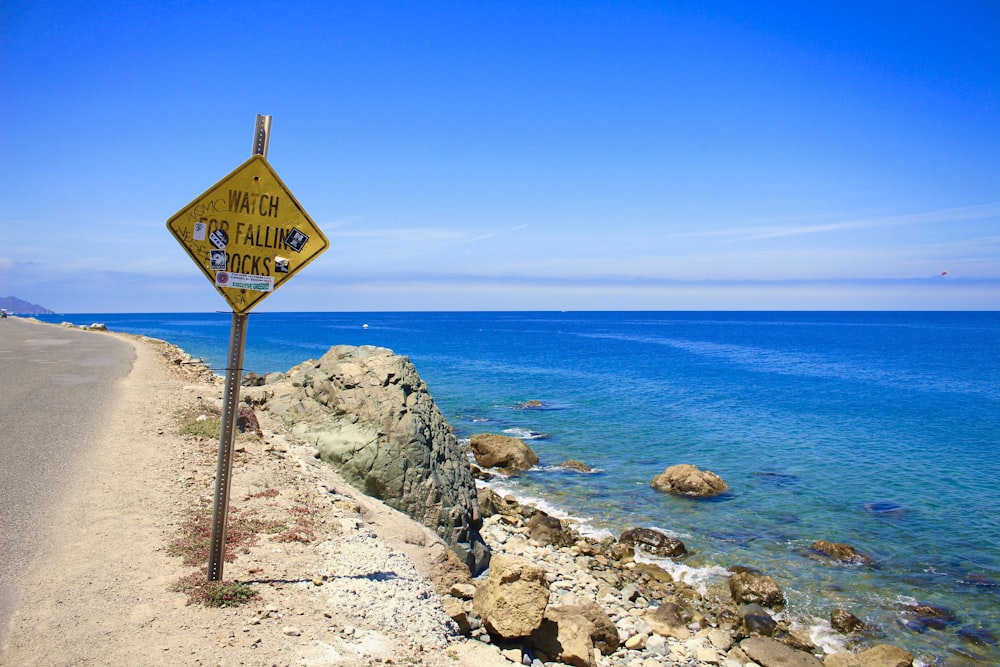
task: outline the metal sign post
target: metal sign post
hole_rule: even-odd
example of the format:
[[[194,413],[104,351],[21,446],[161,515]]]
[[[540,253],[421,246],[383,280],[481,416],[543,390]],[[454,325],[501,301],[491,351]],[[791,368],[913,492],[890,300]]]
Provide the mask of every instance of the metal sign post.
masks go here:
[[[240,389],[243,371],[243,365],[248,319],[248,313],[239,313],[233,310],[227,363],[216,477],[208,571],[208,581],[221,581],[223,574],[232,463]],[[251,155],[261,155],[266,159],[272,117],[258,114],[257,118]]]
[[[168,229],[223,298],[231,305],[233,313],[227,365],[214,501],[208,576],[209,582],[222,580],[233,452],[249,310],[328,248],[329,242],[267,162],[271,116],[257,115],[251,157],[167,221]]]

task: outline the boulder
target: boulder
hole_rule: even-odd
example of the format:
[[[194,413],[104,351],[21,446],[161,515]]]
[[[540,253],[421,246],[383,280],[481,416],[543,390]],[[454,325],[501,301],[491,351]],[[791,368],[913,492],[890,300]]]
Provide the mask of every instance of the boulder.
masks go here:
[[[830,617],[831,626],[838,632],[842,634],[848,634],[863,629],[865,626],[863,622],[855,616],[846,610],[840,608],[831,610]]]
[[[587,464],[581,461],[573,459],[562,462],[561,467],[582,472],[589,472],[593,471],[593,468]]]
[[[855,564],[869,566],[874,566],[874,559],[870,556],[864,553],[858,551],[852,546],[846,544],[830,542],[823,540],[817,540],[812,543],[811,548],[813,552],[834,561],[850,564]]]
[[[529,636],[540,627],[548,601],[549,589],[544,570],[526,560],[502,554],[492,557],[487,578],[477,585],[473,601],[473,609],[482,619],[487,628],[491,633],[507,639]]]
[[[907,651],[898,647],[886,644],[881,644],[857,654],[857,658],[861,667],[912,667],[913,661],[913,656]]]
[[[427,561],[430,571],[430,578],[435,590],[442,595],[450,593],[457,586],[469,585],[474,589],[473,582],[468,565],[457,555],[455,551],[440,543],[431,546]]]
[[[539,651],[564,663],[584,667],[592,665],[593,649],[597,648],[603,655],[610,655],[620,646],[620,638],[615,624],[604,610],[596,602],[584,600],[577,604],[546,608],[541,626],[529,638],[528,644]]]
[[[581,614],[568,614],[562,616],[558,622],[546,615],[540,627],[532,637],[533,646],[539,651],[563,664],[573,665],[575,667],[596,667],[593,660],[594,646],[591,635],[595,626]]]
[[[445,614],[453,620],[462,634],[467,636],[471,634],[472,628],[465,605],[461,600],[451,596],[442,596],[442,604]]]
[[[633,572],[651,582],[655,582],[661,584],[670,584],[674,581],[671,574],[655,563],[636,563],[631,568]]]
[[[822,667],[822,663],[812,654],[797,650],[773,639],[762,637],[744,639],[739,646],[741,650],[755,662],[763,667]]]
[[[488,468],[497,468],[513,471],[521,471],[529,469],[539,462],[538,455],[520,439],[503,435],[486,433],[484,434],[474,434],[471,438],[471,448],[477,463],[481,466]]]
[[[591,637],[594,647],[598,649],[605,655],[611,655],[620,645],[620,637],[616,626],[614,622],[601,606],[591,600],[583,599],[574,605],[566,605],[548,610],[545,616],[559,622],[565,617],[576,615],[582,616],[592,624]]]
[[[572,546],[576,540],[576,535],[567,529],[560,520],[547,514],[540,512],[531,516],[527,523],[530,539],[534,542],[556,546]]]
[[[912,667],[913,657],[910,653],[898,647],[882,644],[856,654],[848,652],[835,653],[827,656],[823,663],[825,667]]]
[[[478,500],[481,516],[486,517],[492,516],[501,512],[502,504],[502,500],[497,493],[487,487],[482,487],[477,490]]]
[[[666,468],[663,472],[653,478],[651,485],[654,489],[674,495],[680,495],[694,497],[711,497],[719,495],[728,491],[729,487],[719,476],[710,471],[703,471],[691,464],[681,464]]]
[[[264,385],[278,383],[286,379],[285,373],[281,372],[276,371],[268,373],[264,376]]]
[[[922,633],[929,629],[941,630],[959,623],[959,620],[952,611],[940,606],[920,602],[906,606],[900,613],[902,624],[909,630],[913,632]]]
[[[682,641],[690,638],[690,631],[681,609],[676,604],[669,602],[664,602],[652,612],[647,614],[643,617],[646,622],[657,635],[675,638]]]
[[[752,571],[739,571],[731,575],[729,579],[729,589],[734,600],[739,604],[755,603],[765,607],[776,608],[785,605],[785,597],[777,584],[771,577]]]
[[[740,628],[743,636],[752,636],[756,635],[769,637],[773,636],[777,628],[777,623],[769,613],[760,605],[756,603],[742,604],[739,613],[741,623]]]
[[[482,523],[475,484],[466,455],[410,360],[387,349],[368,346],[334,346],[318,360],[310,360],[291,369],[278,381],[270,381],[258,390],[270,412],[283,420],[293,433],[319,450],[322,459],[335,467],[350,484],[436,531],[459,555],[474,575],[488,567],[489,551],[478,532]]]
[[[679,558],[687,554],[686,548],[683,542],[654,529],[638,527],[624,531],[619,538],[619,543],[641,548],[645,552],[658,557]]]
[[[244,371],[241,382],[241,386],[246,387],[256,387],[264,384],[264,378],[253,371]]]
[[[242,433],[251,433],[260,437],[264,437],[256,415],[254,411],[250,406],[244,405],[239,405],[236,422],[237,429]]]
[[[823,660],[823,667],[861,667],[855,654],[849,651],[841,651],[826,655]]]

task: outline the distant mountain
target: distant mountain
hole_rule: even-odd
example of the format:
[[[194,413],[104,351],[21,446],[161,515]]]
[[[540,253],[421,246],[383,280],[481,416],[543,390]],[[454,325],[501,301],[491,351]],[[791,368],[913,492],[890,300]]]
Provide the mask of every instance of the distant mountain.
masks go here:
[[[25,315],[54,314],[54,312],[43,307],[23,300],[16,297],[9,296],[7,297],[0,297],[0,308],[6,309],[8,313],[12,314]]]

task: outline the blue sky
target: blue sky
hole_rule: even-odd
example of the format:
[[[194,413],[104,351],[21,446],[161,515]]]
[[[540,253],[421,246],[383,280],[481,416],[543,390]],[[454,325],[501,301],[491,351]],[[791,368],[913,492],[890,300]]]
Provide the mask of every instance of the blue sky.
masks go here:
[[[273,115],[269,162],[332,243],[329,250],[260,304],[256,310],[757,309],[1000,309],[1000,5],[995,0],[939,2],[294,2],[4,2],[0,9],[0,291],[62,312],[211,311],[229,308],[165,228],[166,220],[249,156],[256,113]]]

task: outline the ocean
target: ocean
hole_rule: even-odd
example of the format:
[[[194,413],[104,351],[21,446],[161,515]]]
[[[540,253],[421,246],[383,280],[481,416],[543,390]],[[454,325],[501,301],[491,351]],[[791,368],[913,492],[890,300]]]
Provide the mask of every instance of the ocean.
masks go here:
[[[502,490],[536,502],[559,516],[576,518],[590,534],[616,536],[631,526],[650,526],[680,537],[692,554],[680,563],[661,563],[677,576],[700,586],[718,585],[730,564],[753,566],[774,577],[788,598],[787,616],[829,647],[842,641],[828,631],[830,610],[843,607],[866,622],[884,642],[904,646],[926,664],[1000,664],[1000,312],[603,312],[261,313],[250,315],[244,366],[256,372],[283,371],[338,344],[384,346],[411,358],[460,440],[482,431],[522,437],[541,457],[535,470],[495,483]],[[231,318],[229,313],[191,314],[91,314],[46,316],[47,322],[104,323],[111,329],[168,340],[219,369],[225,366]],[[652,477],[679,462],[716,472],[728,483],[731,492],[709,501],[672,497],[649,488]],[[846,543],[875,558],[875,567],[837,565],[816,558],[809,546],[817,539]],[[908,606],[919,603],[946,610],[930,621],[909,615]],[[594,468],[587,474],[560,465],[570,458]],[[541,401],[540,408],[525,409],[526,401]]]

